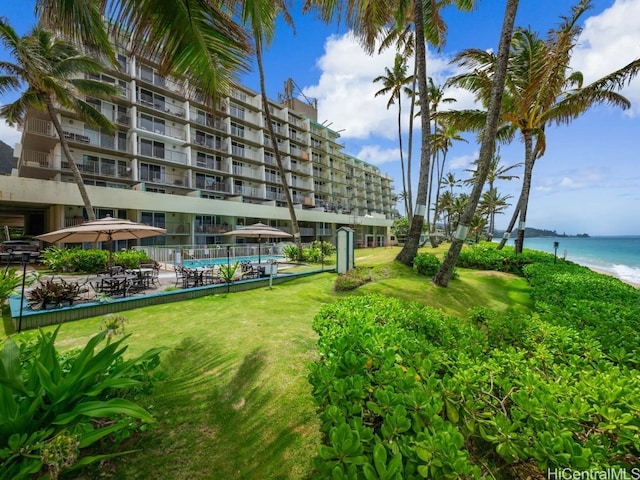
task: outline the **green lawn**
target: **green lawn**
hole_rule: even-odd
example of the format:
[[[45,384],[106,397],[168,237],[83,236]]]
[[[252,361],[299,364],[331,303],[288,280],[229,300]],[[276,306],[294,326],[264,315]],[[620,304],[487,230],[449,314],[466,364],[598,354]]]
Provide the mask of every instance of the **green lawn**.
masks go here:
[[[166,376],[146,405],[158,419],[158,426],[124,445],[141,451],[116,460],[114,478],[141,479],[265,479],[269,478],[300,479],[308,477],[320,438],[309,386],[306,379],[308,363],[314,359],[316,337],[311,327],[313,318],[322,305],[346,294],[333,292],[334,273],[323,273],[273,287],[209,297],[123,312],[130,322],[126,325],[130,355],[158,346],[166,346],[161,369]],[[528,287],[523,279],[503,274],[461,270],[459,279],[452,281],[448,289],[436,289],[428,279],[392,261],[399,248],[381,248],[356,251],[356,265],[384,267],[390,276],[364,286],[352,293],[376,292],[422,302],[463,318],[471,306],[487,306],[497,309],[529,308]],[[81,346],[99,330],[101,318],[90,318],[64,324],[58,336],[60,350]],[[20,335],[35,335],[31,331]]]

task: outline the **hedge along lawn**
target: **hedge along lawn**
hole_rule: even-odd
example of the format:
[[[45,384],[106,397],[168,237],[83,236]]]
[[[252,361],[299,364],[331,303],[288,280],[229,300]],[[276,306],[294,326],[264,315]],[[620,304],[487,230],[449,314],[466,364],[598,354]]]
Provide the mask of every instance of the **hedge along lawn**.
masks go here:
[[[312,321],[322,305],[345,295],[333,293],[334,273],[322,273],[273,287],[202,298],[122,312],[129,320],[125,332],[130,334],[128,355],[139,354],[152,347],[166,346],[161,367],[165,377],[145,404],[158,421],[158,426],[124,445],[122,449],[142,449],[115,461],[115,478],[140,479],[257,479],[274,478],[301,479],[309,476],[320,439],[319,426],[307,378],[307,364],[315,358],[317,338],[311,327]],[[387,269],[392,276],[364,286],[354,292],[377,291],[389,296],[418,300],[464,318],[470,306],[487,306],[500,310],[520,305],[527,306],[525,281],[520,278],[488,272],[465,271],[445,289],[436,289],[427,278],[392,260],[399,251],[398,247],[356,250],[356,265],[374,265]],[[56,343],[61,350],[82,346],[99,330],[102,316],[63,324]],[[35,335],[34,331],[20,335]]]

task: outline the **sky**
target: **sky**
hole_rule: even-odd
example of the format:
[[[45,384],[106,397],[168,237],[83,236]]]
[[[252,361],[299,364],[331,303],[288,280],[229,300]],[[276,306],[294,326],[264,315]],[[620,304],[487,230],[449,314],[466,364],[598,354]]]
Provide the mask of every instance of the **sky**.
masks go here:
[[[627,110],[597,105],[567,126],[550,125],[546,130],[547,148],[545,155],[535,163],[527,226],[555,230],[559,233],[599,235],[640,235],[640,165],[640,80],[640,76],[619,92],[631,101],[632,107]],[[294,94],[317,101],[319,122],[340,133],[345,152],[375,165],[394,178],[395,191],[399,193],[402,185],[397,132],[397,108],[387,109],[388,96],[373,96],[383,85],[372,81],[393,66],[394,50],[388,50],[379,55],[368,56],[343,25],[322,23],[312,15],[301,15],[301,0],[295,0],[291,8],[296,31],[282,22],[278,24],[274,41],[264,53],[267,94],[274,100],[284,91],[284,82],[291,77],[297,87]],[[582,72],[586,84],[622,67],[640,56],[640,0],[592,0],[592,8],[580,19],[583,30],[573,53],[571,67]],[[428,74],[438,86],[460,71],[450,61],[454,55],[467,48],[497,51],[506,1],[481,0],[471,13],[462,13],[449,8],[443,14],[448,27],[446,44],[439,52],[429,49],[427,62]],[[570,13],[577,0],[521,0],[515,25],[529,28],[543,38]],[[446,169],[462,180],[468,178],[472,162],[478,157],[480,147],[474,135],[465,135],[466,142],[456,142],[448,152]],[[0,5],[0,16],[6,17],[19,33],[26,33],[35,22],[32,0],[18,0]],[[524,145],[517,137],[511,144],[499,146],[503,165],[518,164],[524,160]],[[453,109],[475,108],[473,96],[464,90],[448,90],[444,96],[456,99]],[[520,191],[520,180],[497,182],[499,193],[513,196],[509,201],[514,204]],[[19,132],[0,121],[0,139],[12,146],[19,140]],[[257,73],[251,72],[240,78],[241,83],[257,92],[260,88]],[[505,229],[513,211],[511,207],[496,219],[498,229]],[[419,146],[416,142],[413,157],[414,195],[419,163]],[[0,95],[0,105],[14,101],[15,95]],[[0,59],[7,59],[7,53],[0,47]],[[403,125],[405,156],[407,125]],[[523,170],[518,167],[510,171],[517,175]]]

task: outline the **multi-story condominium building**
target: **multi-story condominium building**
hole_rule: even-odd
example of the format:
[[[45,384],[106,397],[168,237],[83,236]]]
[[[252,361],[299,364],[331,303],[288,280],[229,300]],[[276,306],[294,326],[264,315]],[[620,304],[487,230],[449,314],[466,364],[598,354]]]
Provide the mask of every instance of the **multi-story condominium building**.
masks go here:
[[[269,101],[275,136],[270,139],[259,94],[239,85],[233,87],[230,95],[215,103],[188,91],[182,83],[159,75],[152,60],[131,56],[124,46],[117,45],[120,69],[91,77],[116,85],[121,95],[110,100],[86,99],[115,123],[116,133],[108,134],[82,121],[70,111],[59,109],[58,116],[98,217],[108,214],[166,228],[166,236],[141,240],[141,244],[190,245],[212,245],[233,241],[224,233],[238,226],[260,221],[291,232],[291,222],[273,149],[276,142],[283,161],[303,241],[323,240],[333,241],[336,230],[342,226],[354,227],[356,243],[365,246],[386,244],[390,237],[390,227],[396,211],[392,179],[373,166],[344,153],[338,133],[317,122],[316,111],[312,105],[290,97],[280,103]],[[22,126],[23,136],[14,153],[18,160],[15,175],[0,178],[0,205],[25,215],[26,233],[33,235],[82,222],[86,217],[81,199],[52,122],[44,112],[31,112]]]

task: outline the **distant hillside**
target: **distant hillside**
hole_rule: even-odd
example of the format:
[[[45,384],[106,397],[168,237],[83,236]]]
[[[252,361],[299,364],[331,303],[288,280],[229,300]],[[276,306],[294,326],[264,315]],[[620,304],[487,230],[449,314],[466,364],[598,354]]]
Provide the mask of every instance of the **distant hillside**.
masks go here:
[[[569,235],[565,233],[558,233],[554,230],[541,229],[526,227],[525,230],[525,237],[529,238],[538,237],[589,237],[588,233],[584,233],[575,235]],[[493,237],[501,237],[504,233],[504,231],[496,231]],[[515,238],[518,231],[514,230],[511,235],[511,238]]]
[[[12,169],[16,167],[17,161],[13,156],[13,148],[8,145],[0,140],[0,175],[4,175],[10,173]]]

